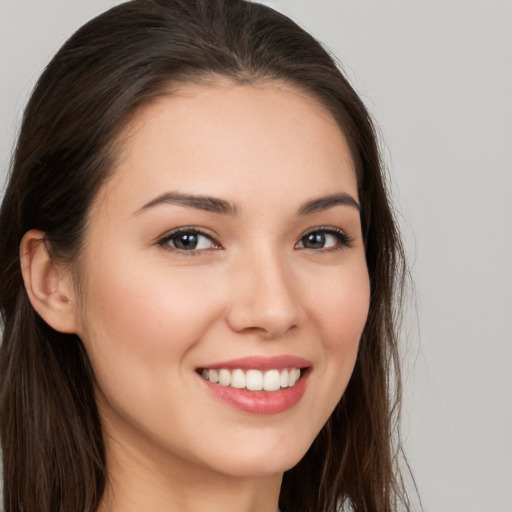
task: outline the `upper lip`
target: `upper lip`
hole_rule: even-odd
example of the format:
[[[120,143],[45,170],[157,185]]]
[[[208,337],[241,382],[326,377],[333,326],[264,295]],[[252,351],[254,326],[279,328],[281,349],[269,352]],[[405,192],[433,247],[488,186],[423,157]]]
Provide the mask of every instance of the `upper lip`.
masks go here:
[[[268,357],[260,356],[251,356],[214,363],[203,366],[200,368],[211,369],[255,369],[263,371],[274,369],[297,368],[299,369],[306,368],[311,366],[311,362],[303,358],[290,355],[281,355]]]

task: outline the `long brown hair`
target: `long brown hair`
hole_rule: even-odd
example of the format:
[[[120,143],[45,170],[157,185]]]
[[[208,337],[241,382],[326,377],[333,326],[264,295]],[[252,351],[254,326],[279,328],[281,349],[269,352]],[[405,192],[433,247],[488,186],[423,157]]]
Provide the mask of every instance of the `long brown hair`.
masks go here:
[[[6,512],[94,512],[98,507],[107,479],[105,454],[100,421],[92,388],[93,373],[79,337],[54,331],[32,310],[20,272],[19,245],[24,233],[35,228],[45,232],[45,242],[53,258],[73,262],[83,243],[86,216],[94,197],[114,165],[118,135],[137,108],[169,92],[169,85],[221,76],[242,83],[278,80],[307,92],[329,110],[347,138],[356,165],[367,263],[371,282],[371,304],[353,375],[340,403],[304,458],[284,475],[279,507],[285,512],[331,512],[337,510],[392,512],[401,504],[408,506],[397,462],[400,446],[396,442],[400,396],[400,381],[397,334],[404,269],[403,251],[388,199],[374,128],[367,110],[334,61],[318,41],[285,16],[265,6],[241,0],[136,0],[116,6],[83,26],[64,44],[41,76],[26,108],[0,216],[0,307],[4,330],[0,358],[0,423],[4,470],[4,503]]]

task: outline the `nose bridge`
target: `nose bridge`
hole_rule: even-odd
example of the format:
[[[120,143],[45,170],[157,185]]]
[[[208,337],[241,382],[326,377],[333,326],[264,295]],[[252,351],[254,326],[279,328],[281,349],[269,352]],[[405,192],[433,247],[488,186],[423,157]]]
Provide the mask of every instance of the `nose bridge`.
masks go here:
[[[294,283],[291,269],[287,266],[285,256],[272,244],[260,244],[260,246],[244,253],[237,263],[237,268],[233,275],[234,286],[237,291],[228,316],[231,327],[238,332],[250,330],[259,332],[266,337],[272,338],[280,336],[299,323],[301,310],[297,295],[294,290]]]

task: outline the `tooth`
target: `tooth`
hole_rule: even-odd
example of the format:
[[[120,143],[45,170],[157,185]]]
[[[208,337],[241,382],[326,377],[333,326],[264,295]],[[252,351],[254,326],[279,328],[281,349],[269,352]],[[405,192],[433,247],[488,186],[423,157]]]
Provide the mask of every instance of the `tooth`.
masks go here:
[[[219,372],[219,384],[223,386],[229,386],[231,382],[231,375],[228,369],[220,369]]]
[[[248,390],[258,391],[263,389],[263,375],[261,371],[257,370],[248,370],[246,374],[246,386]]]
[[[263,389],[267,391],[275,391],[280,389],[280,376],[278,370],[270,370],[265,372],[263,380]]]
[[[241,369],[237,369],[235,370],[234,370],[231,376],[231,385],[233,388],[237,388],[241,389],[246,387],[246,377],[244,373]]]
[[[281,371],[280,376],[280,387],[284,388],[288,387],[288,371],[289,370],[285,369]]]
[[[202,377],[214,383],[218,383],[223,386],[229,386],[240,389],[246,388],[252,391],[258,391],[262,390],[269,391],[276,391],[282,388],[294,386],[301,376],[301,370],[296,368],[289,369],[277,370],[278,369],[269,370],[264,373],[262,371],[253,369],[249,370],[245,373],[240,369],[236,369],[232,371],[225,369],[209,369],[211,370],[203,369],[201,373]]]

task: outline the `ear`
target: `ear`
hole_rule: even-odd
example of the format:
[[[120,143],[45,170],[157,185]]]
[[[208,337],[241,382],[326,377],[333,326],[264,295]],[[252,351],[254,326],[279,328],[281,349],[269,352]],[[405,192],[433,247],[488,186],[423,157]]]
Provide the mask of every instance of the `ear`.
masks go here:
[[[20,245],[20,257],[21,267],[24,283],[30,302],[39,315],[55,330],[65,333],[77,333],[77,327],[74,291],[70,270],[68,266],[52,261],[44,241],[44,233],[37,230],[30,230],[24,236]]]

